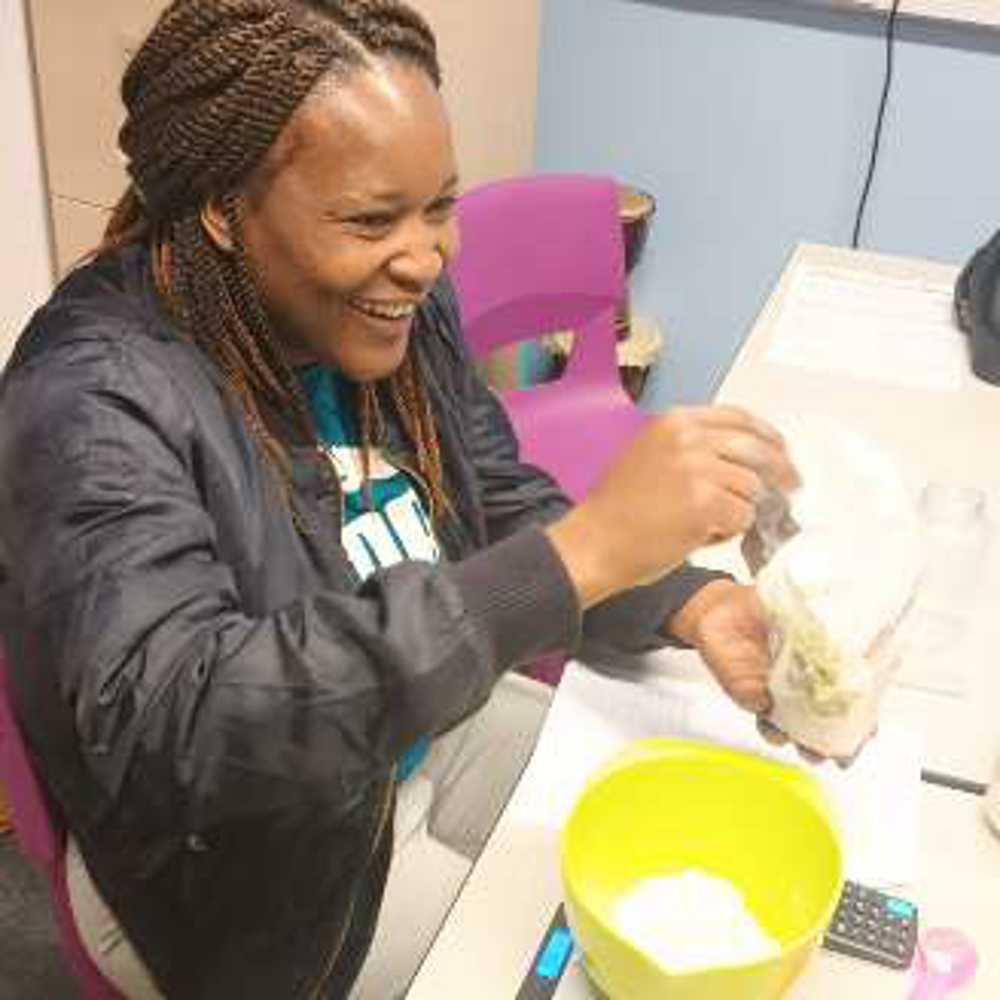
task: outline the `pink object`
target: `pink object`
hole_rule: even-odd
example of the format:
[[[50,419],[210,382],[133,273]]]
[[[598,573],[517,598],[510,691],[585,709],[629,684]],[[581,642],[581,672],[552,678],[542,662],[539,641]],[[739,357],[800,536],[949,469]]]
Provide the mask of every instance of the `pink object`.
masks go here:
[[[43,870],[49,885],[54,913],[62,941],[64,956],[85,1000],[125,1000],[122,994],[105,979],[90,960],[78,935],[71,911],[64,868],[65,832],[55,822],[27,754],[19,726],[14,716],[5,659],[0,655],[0,777],[9,798],[16,837],[25,855]]]
[[[921,935],[913,965],[914,973],[914,982],[907,1000],[939,1000],[958,990],[973,978],[978,964],[977,952],[967,937],[957,930],[949,928],[930,928]]]
[[[474,189],[460,199],[458,213],[463,248],[450,266],[463,320],[464,332],[474,355],[482,359],[495,349],[557,331],[572,330],[577,334],[564,373],[556,381],[500,394],[519,441],[522,459],[550,473],[573,500],[579,500],[622,445],[640,429],[647,418],[634,405],[621,384],[617,359],[616,312],[626,296],[625,257],[619,209],[619,186],[607,177],[549,174],[502,180]],[[557,685],[564,669],[565,657],[552,655],[530,666],[524,671],[541,682]]]
[[[574,345],[564,373],[558,380],[500,395],[520,441],[522,458],[552,474],[571,498],[578,501],[622,445],[640,429],[647,417],[636,409],[621,384],[617,360],[616,310],[626,297],[623,239],[620,220],[618,184],[606,177],[551,174],[503,180],[474,189],[460,199],[458,213],[463,246],[450,267],[460,305],[466,337],[475,356],[482,358],[497,348],[556,331],[574,330]]]

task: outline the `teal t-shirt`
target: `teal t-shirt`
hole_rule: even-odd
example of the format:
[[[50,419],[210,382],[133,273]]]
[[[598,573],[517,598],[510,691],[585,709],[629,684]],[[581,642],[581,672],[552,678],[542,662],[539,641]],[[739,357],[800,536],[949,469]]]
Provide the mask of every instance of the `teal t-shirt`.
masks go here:
[[[345,502],[342,541],[352,563],[362,579],[377,570],[407,559],[438,561],[440,553],[428,515],[410,477],[389,463],[374,448],[370,456],[369,489],[365,491],[360,435],[354,423],[354,385],[333,369],[319,363],[299,369],[298,375],[309,405],[321,443],[337,470]],[[429,738],[423,737],[407,749],[398,761],[396,778],[403,781],[420,765],[429,750]]]

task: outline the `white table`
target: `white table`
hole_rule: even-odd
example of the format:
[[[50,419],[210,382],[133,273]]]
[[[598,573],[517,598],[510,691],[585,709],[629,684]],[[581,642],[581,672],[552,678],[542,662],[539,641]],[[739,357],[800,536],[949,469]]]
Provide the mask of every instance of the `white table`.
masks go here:
[[[408,1000],[454,1000],[474,996],[478,1000],[514,1000],[561,897],[557,834],[549,829],[526,826],[504,815],[408,993]],[[960,997],[1000,998],[1000,924],[996,913],[1000,894],[1000,844],[983,821],[980,797],[924,783],[921,794],[921,870],[917,885],[908,895],[921,906],[921,926],[955,926],[973,940],[981,958],[976,980]],[[820,951],[788,996],[794,1000],[853,1000],[905,998],[911,976]],[[578,968],[568,969],[556,1000],[591,1000],[595,996],[586,985]]]
[[[985,784],[1000,750],[1000,458],[1000,387],[989,386],[966,371],[959,391],[936,391],[868,381],[778,364],[768,358],[768,349],[797,271],[807,266],[826,266],[889,278],[954,283],[956,267],[804,243],[797,248],[717,394],[717,401],[742,405],[778,423],[786,416],[818,416],[845,419],[876,437],[894,457],[916,493],[924,483],[932,480],[981,488],[987,495],[996,534],[965,647],[967,686],[961,697],[897,686],[890,691],[886,708],[923,721],[928,733],[927,768]],[[733,569],[732,554],[723,554],[719,563]]]
[[[989,495],[995,519],[1000,523],[1000,464],[988,454],[993,430],[1000,436],[1000,391],[968,377],[958,392],[932,392],[883,385],[773,365],[764,355],[795,269],[804,264],[828,264],[896,278],[953,281],[955,268],[813,245],[799,246],[718,394],[719,401],[742,404],[774,419],[786,414],[849,415],[855,423],[872,428],[917,481],[938,480],[981,487]],[[410,990],[408,1000],[447,1000],[475,996],[479,1000],[513,1000],[561,899],[556,832],[515,819],[516,809],[507,809]],[[977,946],[981,963],[975,982],[961,997],[1000,998],[1000,842],[984,824],[981,797],[928,784],[921,785],[920,872],[909,894],[921,907],[921,926],[954,926],[965,932]],[[986,781],[1000,745],[1000,619],[991,602],[981,602],[973,621],[968,691],[959,698],[896,687],[889,695],[888,709],[923,722],[929,737],[927,767],[972,780]],[[789,994],[797,1000],[903,998],[909,993],[910,975],[820,952]],[[646,658],[648,669],[705,678],[704,668],[692,654],[667,651]],[[556,996],[561,1000],[583,1000],[592,996],[578,968],[570,967]],[[989,593],[1000,594],[1000,538],[994,546],[984,586]]]

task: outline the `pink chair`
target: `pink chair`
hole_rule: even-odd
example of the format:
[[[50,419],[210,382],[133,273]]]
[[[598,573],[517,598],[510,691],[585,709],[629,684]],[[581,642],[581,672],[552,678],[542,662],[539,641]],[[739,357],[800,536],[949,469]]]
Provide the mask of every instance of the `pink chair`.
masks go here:
[[[29,759],[18,724],[14,716],[5,659],[0,654],[0,777],[9,798],[16,837],[25,855],[42,869],[48,881],[55,916],[66,961],[80,989],[83,1000],[125,1000],[122,994],[105,979],[90,960],[78,935],[71,912],[64,867],[65,832],[56,825]]]
[[[502,400],[517,433],[523,458],[552,474],[570,497],[579,500],[621,446],[646,420],[622,387],[617,363],[615,316],[626,295],[623,240],[618,205],[618,185],[611,179],[594,176],[550,174],[503,180],[474,189],[462,197],[457,208],[463,246],[450,268],[471,350],[479,358],[500,347],[558,330],[574,330],[576,337],[565,371],[557,381],[502,393]]]
[[[450,267],[470,349],[481,359],[497,348],[559,330],[574,330],[574,344],[564,372],[556,381],[500,394],[515,430],[524,459],[550,473],[572,499],[579,500],[625,441],[635,434],[646,420],[622,387],[617,362],[616,312],[626,295],[624,250],[616,182],[604,177],[550,174],[503,180],[474,189],[459,199],[458,214],[463,247]],[[549,657],[526,668],[525,672],[539,681],[557,685],[564,669],[564,657]]]

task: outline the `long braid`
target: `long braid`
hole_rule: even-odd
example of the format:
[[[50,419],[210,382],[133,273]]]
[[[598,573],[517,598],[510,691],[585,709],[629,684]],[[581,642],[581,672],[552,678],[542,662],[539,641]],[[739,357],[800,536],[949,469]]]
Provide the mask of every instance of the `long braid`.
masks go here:
[[[418,454],[424,458],[420,471],[429,484],[443,482],[443,471],[429,399],[422,380],[419,376],[415,360],[412,355],[408,355],[390,382],[390,389],[395,407],[401,416],[405,430],[415,445]],[[446,495],[436,496],[431,488],[432,515],[439,516],[450,508]]]
[[[287,415],[306,440],[316,440],[306,400],[266,312],[241,241],[239,186],[264,161],[296,109],[322,80],[343,80],[374,55],[408,60],[441,84],[434,37],[423,18],[400,0],[173,0],[127,69],[121,91],[129,115],[119,136],[133,182],[114,211],[97,255],[137,241],[151,244],[156,285],[182,327],[215,364],[286,489],[290,490],[290,464],[286,446],[269,427],[264,413],[270,408]],[[389,395],[415,451],[417,469],[427,486],[434,520],[451,507],[445,493],[439,444],[427,392],[410,354],[388,380]],[[367,470],[369,449],[382,438],[383,419],[374,385],[363,385],[356,397]],[[207,235],[201,221],[201,208],[209,197],[219,197],[234,245],[232,252],[221,251]]]

